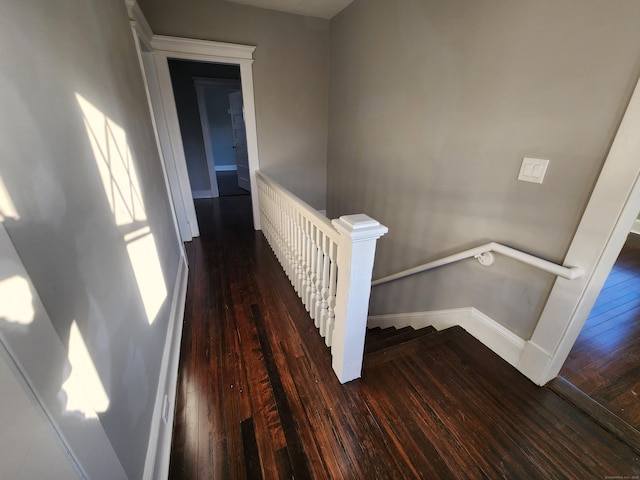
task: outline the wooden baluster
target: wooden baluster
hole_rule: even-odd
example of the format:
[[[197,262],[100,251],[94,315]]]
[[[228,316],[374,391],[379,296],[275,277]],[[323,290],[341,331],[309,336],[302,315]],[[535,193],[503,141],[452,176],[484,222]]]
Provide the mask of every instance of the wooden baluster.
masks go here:
[[[293,256],[293,234],[291,214],[291,207],[287,204],[282,206],[283,210],[283,232],[285,247],[285,254],[286,272],[290,282],[293,282],[294,261]]]
[[[332,345],[333,332],[335,324],[335,309],[336,301],[337,281],[338,277],[337,272],[337,254],[338,256],[337,244],[332,241],[331,240],[329,248],[329,254],[330,258],[329,267],[328,290],[327,303],[327,312],[323,335],[325,338],[325,343],[328,347]]]
[[[308,311],[306,300],[307,293],[308,289],[308,257],[308,235],[307,230],[308,226],[308,222],[305,216],[301,213],[301,221],[302,239],[301,250],[302,268],[301,289],[299,293],[301,299],[303,304]]]
[[[302,213],[296,211],[297,241],[296,251],[297,261],[297,274],[296,291],[301,299],[302,297],[303,286],[304,270],[304,262],[303,257],[304,245],[304,241],[303,224]]]
[[[327,301],[329,293],[328,287],[329,267],[329,260],[328,247],[330,243],[330,238],[323,233],[322,242],[322,261],[320,279],[320,293],[319,298],[320,304],[318,318],[316,325],[320,331],[324,331],[326,326],[328,304]]]
[[[290,197],[260,180],[257,185],[260,202],[260,216],[267,240],[327,345],[331,347],[333,368],[342,383],[359,377],[361,371],[371,279],[376,240],[388,229],[366,215],[350,215],[331,221],[339,236],[337,244],[333,233],[327,233],[310,210],[303,205],[290,201]]]
[[[282,266],[285,273],[289,276],[287,261],[287,248],[286,229],[284,219],[286,214],[285,203],[281,197],[278,195],[274,197],[274,205],[275,209],[274,214],[274,220],[278,245],[277,254],[279,261]]]
[[[310,225],[309,234],[310,239],[309,256],[309,282],[308,303],[308,309],[311,319],[315,320],[315,281],[317,273],[317,266],[316,227],[313,221],[309,220]]]
[[[317,323],[316,319],[319,317],[320,289],[319,287],[322,264],[322,251],[320,241],[322,233],[320,227],[314,226],[313,234],[314,232],[314,248],[312,252],[313,269],[310,304],[310,314],[317,328]]]
[[[309,218],[305,217],[305,279],[304,300],[305,308],[309,313],[311,310],[311,305],[310,301],[311,295],[313,271],[312,261],[313,237],[313,224]]]
[[[295,248],[296,244],[295,212],[292,206],[288,204],[287,208],[288,214],[288,237],[289,249],[288,253],[289,259],[289,277],[290,281],[295,289],[295,284],[297,272],[296,267],[296,261],[297,261]]]
[[[290,220],[291,236],[291,250],[292,270],[290,280],[297,294],[297,292],[298,259],[297,255],[298,235],[296,220],[297,213],[292,206],[290,210],[291,216]]]

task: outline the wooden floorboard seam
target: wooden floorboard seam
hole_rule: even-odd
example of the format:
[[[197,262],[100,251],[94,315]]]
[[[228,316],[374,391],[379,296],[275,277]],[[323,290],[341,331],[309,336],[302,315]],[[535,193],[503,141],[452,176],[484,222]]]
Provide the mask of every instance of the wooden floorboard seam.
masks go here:
[[[548,383],[548,388],[562,398],[573,404],[577,408],[585,413],[603,428],[615,435],[622,441],[626,443],[640,455],[640,432],[626,422],[618,416],[606,408],[562,377],[560,376]]]
[[[190,267],[170,467],[170,479],[344,479],[348,480],[391,479],[561,478],[576,479],[640,475],[639,453],[550,389],[537,387],[463,330],[456,327],[368,355],[361,378],[341,386],[332,370],[329,352],[261,233],[252,229],[250,196],[237,196],[195,202],[202,236],[186,246]]]

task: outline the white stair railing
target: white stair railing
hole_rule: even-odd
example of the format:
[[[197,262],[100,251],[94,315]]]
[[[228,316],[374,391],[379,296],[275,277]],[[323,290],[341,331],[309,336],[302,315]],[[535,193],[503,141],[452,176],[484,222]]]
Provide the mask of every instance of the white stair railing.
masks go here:
[[[341,384],[360,377],[361,374],[373,264],[377,239],[389,230],[375,220],[363,214],[343,216],[331,221],[262,172],[257,171],[256,175],[259,199],[261,225],[266,238],[327,346],[331,348],[332,366]]]

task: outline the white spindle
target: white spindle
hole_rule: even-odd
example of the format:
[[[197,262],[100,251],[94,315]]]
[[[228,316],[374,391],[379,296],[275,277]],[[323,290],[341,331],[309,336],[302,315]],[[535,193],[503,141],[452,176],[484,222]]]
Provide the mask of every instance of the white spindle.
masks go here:
[[[261,220],[265,237],[326,343],[331,349],[333,369],[342,383],[360,377],[371,279],[376,240],[388,229],[366,215],[355,215],[345,216],[331,222],[261,172],[257,173]]]
[[[325,337],[325,343],[327,346],[331,346],[335,321],[335,312],[337,283],[337,244],[332,242],[329,247],[330,264],[328,284],[328,295],[327,299],[328,305],[326,319],[324,326],[323,336]]]

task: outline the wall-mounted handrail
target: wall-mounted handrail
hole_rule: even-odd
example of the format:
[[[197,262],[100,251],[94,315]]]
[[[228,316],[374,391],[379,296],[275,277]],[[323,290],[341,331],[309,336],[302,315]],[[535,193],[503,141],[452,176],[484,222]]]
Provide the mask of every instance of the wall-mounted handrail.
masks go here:
[[[390,275],[377,279],[372,282],[372,286],[376,286],[415,274],[429,270],[465,259],[475,257],[484,264],[488,264],[493,263],[488,259],[488,255],[492,252],[499,253],[558,276],[571,280],[581,277],[584,273],[583,269],[579,267],[572,267],[562,266],[535,256],[495,242],[491,242],[486,244],[463,251],[443,258]]]

